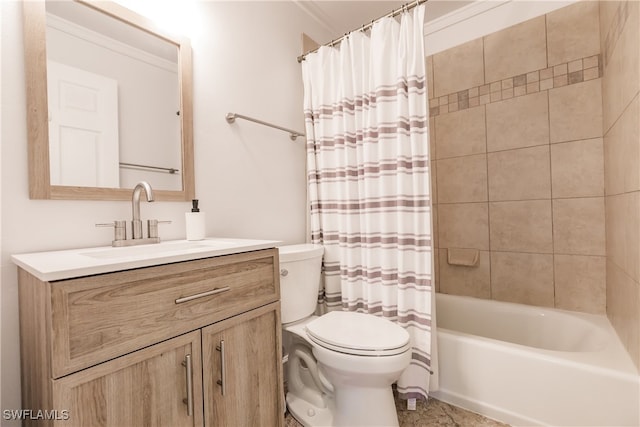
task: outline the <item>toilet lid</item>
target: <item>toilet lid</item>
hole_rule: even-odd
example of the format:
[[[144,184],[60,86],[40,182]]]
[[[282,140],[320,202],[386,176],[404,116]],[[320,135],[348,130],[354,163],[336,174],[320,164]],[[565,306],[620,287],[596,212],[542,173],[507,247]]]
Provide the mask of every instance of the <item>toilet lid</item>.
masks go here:
[[[307,335],[312,341],[321,346],[339,352],[356,355],[382,356],[400,354],[409,348],[409,334],[404,328],[386,319],[368,314],[340,311],[334,311],[326,314],[308,323],[306,327]]]

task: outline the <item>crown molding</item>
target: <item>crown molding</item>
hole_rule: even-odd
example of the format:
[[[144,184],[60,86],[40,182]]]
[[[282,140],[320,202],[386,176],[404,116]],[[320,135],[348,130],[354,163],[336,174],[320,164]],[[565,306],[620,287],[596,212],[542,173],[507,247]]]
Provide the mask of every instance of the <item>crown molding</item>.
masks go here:
[[[331,34],[337,34],[338,30],[334,26],[330,24],[332,18],[322,11],[315,3],[311,1],[299,0],[292,0],[302,11],[308,15],[319,24],[326,30]]]

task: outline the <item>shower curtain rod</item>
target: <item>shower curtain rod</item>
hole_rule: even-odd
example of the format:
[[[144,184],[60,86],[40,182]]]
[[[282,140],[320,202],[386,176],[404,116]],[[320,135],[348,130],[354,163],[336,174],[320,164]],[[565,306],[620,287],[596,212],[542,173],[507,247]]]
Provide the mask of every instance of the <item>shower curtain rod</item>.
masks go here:
[[[299,135],[303,137],[307,136],[303,133],[299,132],[273,124],[258,119],[252,118],[244,115],[228,112],[225,118],[228,123],[231,124],[235,122],[236,118],[239,118],[257,123],[266,126],[270,127],[290,133],[290,139],[295,141]]]
[[[405,4],[397,10],[393,10],[389,13],[374,20],[367,24],[362,25],[361,27],[353,30],[336,39],[335,39],[330,42],[325,44],[327,46],[332,47],[336,44],[344,39],[350,34],[356,31],[367,31],[372,27],[374,23],[384,18],[396,16],[403,12],[405,12],[416,7],[421,4],[425,3],[429,0],[416,0]],[[318,47],[303,54],[297,57],[297,62],[300,63],[305,60],[306,56],[317,51],[320,48]]]

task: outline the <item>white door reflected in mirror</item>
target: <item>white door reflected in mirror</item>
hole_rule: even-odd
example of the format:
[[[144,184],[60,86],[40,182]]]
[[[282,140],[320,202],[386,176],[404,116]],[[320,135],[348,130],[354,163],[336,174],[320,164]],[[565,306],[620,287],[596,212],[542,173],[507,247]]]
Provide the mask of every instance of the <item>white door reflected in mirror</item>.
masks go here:
[[[109,187],[116,188],[120,187],[119,170],[118,117],[118,85],[116,80],[53,61],[48,61],[49,131],[51,184],[58,185],[93,187]]]

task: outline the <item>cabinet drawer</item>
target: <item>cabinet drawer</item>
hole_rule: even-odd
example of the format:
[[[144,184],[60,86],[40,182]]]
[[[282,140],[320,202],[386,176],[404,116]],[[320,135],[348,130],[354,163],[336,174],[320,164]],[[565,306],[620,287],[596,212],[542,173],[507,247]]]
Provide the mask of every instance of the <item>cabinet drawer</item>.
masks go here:
[[[51,283],[52,369],[54,379],[59,377],[212,323],[279,299],[278,253],[276,248],[260,251],[203,259],[54,282]]]

